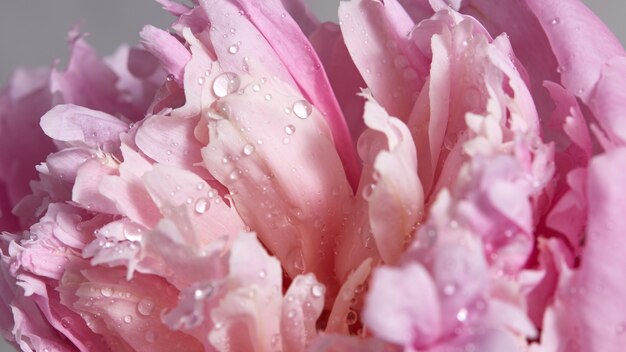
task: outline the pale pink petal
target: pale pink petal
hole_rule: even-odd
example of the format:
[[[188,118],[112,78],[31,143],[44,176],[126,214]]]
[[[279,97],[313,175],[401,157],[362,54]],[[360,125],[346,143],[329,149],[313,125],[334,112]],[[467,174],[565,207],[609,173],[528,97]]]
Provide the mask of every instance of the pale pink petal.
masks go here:
[[[73,183],[75,182],[79,167],[86,161],[92,157],[92,151],[86,148],[68,148],[49,155],[46,159],[46,164],[51,174],[66,182]]]
[[[294,20],[288,16],[280,16],[285,10],[279,0],[264,1],[261,7],[259,0],[237,0],[239,5],[250,16],[250,20],[268,42],[298,85],[304,97],[309,100],[322,114],[329,126],[339,155],[345,167],[348,178],[352,185],[356,186],[360,170],[349,131],[336,99],[332,93],[332,89],[319,59],[312,49],[310,44]]]
[[[165,71],[171,74],[180,82],[182,82],[184,72],[184,68],[190,59],[191,55],[181,42],[170,34],[153,26],[145,26],[142,30],[140,34],[142,38],[142,45],[157,58]]]
[[[441,328],[441,321],[437,289],[433,280],[425,269],[420,264],[413,264],[398,268],[379,268],[374,273],[364,312],[364,320],[367,325],[377,336],[394,343],[415,348],[422,348],[429,345],[437,339]]]
[[[83,145],[94,148],[101,147],[106,150],[119,143],[119,135],[128,129],[128,125],[117,118],[108,114],[102,112],[89,109],[77,105],[67,104],[65,105],[57,105],[44,115],[41,119],[41,127],[48,136],[58,141],[68,142],[72,145],[80,146]]]
[[[119,212],[114,203],[99,191],[100,184],[104,177],[109,175],[113,175],[117,173],[117,168],[107,164],[106,160],[91,159],[81,165],[77,172],[76,181],[72,191],[72,200],[88,210],[112,214],[118,214]]]
[[[163,309],[174,307],[178,291],[161,278],[148,275],[136,275],[131,281],[126,281],[124,269],[87,268],[77,272],[68,272],[60,287],[62,303],[81,313],[87,324],[94,332],[102,334],[111,348],[122,350],[129,348],[136,350],[169,351],[178,348],[187,351],[203,351],[202,344],[194,338],[183,333],[169,330],[160,320],[160,313]]]
[[[356,268],[345,280],[336,297],[331,310],[326,328],[326,333],[341,333],[345,334],[349,332],[348,319],[348,315],[353,315],[356,313],[351,309],[354,302],[358,302],[359,299],[362,300],[365,293],[364,288],[372,270],[372,264],[373,260],[368,258],[361,263]],[[351,319],[356,318],[360,318],[358,316],[349,318]],[[355,320],[350,323],[354,324]]]
[[[607,61],[600,71],[600,78],[595,88],[589,97],[588,102],[589,107],[593,112],[597,120],[609,139],[615,143],[623,146],[626,142],[626,110],[623,105],[625,96],[623,90],[619,88],[624,86],[624,77],[626,77],[626,58],[623,56],[619,56]],[[571,79],[575,79],[574,75]]]
[[[281,326],[282,348],[287,351],[302,352],[306,351],[308,346],[318,334],[316,324],[324,307],[324,299],[325,289],[323,285],[318,282],[313,274],[298,275],[292,282],[287,291],[282,305]]]
[[[141,178],[145,173],[152,169],[152,165],[143,156],[133,149],[125,142],[120,147],[124,161],[119,167],[119,176],[104,176],[99,185],[99,190],[102,195],[114,202],[117,209],[133,221],[137,223],[150,228],[154,226],[160,218],[161,214],[149,195],[145,187]]]
[[[402,7],[396,0],[383,2],[368,0],[341,2],[339,9],[339,16],[344,39],[351,56],[376,100],[393,116],[406,121],[413,107],[418,89],[422,86],[428,67],[424,57],[417,48],[409,39],[409,34],[414,27],[414,23]]]
[[[243,94],[232,94],[220,99],[216,109],[207,118],[210,133],[208,146],[203,149],[205,164],[215,178],[228,188],[236,208],[244,221],[257,232],[264,245],[284,263],[285,270],[293,277],[305,271],[312,272],[332,291],[329,285],[333,270],[333,242],[331,238],[339,229],[341,218],[336,215],[348,210],[351,190],[325,122],[318,111],[300,97],[283,91],[280,84],[269,80],[245,86]],[[285,108],[291,109],[287,115]]]
[[[369,203],[369,213],[371,228],[375,242],[381,257],[386,263],[394,263],[400,256],[408,239],[417,223],[422,219],[424,198],[422,187],[417,174],[417,161],[414,143],[407,126],[399,120],[391,117],[375,102],[370,101],[366,103],[364,119],[369,128],[375,131],[382,132],[387,140],[384,147],[376,157],[373,165],[374,181],[367,187],[363,195]]]
[[[300,27],[303,33],[308,37],[319,25],[319,21],[307,5],[304,0],[280,0],[284,7],[295,21]]]

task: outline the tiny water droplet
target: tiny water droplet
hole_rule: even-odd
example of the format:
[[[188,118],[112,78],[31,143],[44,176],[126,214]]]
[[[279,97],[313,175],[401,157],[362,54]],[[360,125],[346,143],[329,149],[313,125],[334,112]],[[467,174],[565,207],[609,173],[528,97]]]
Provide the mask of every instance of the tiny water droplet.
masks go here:
[[[229,178],[229,179],[235,181],[233,180],[237,180],[239,178],[239,174],[238,170],[234,170],[230,173]]]
[[[208,202],[206,198],[202,197],[196,201],[194,209],[195,209],[196,213],[201,214],[205,213],[209,208],[210,207],[210,203]]]
[[[288,137],[284,137],[286,138],[283,138],[282,143],[286,145],[289,144],[290,140]]]
[[[216,96],[221,98],[233,93],[237,91],[241,85],[241,81],[239,76],[235,73],[229,72],[225,72],[216,77],[213,83],[213,91]]]
[[[267,274],[265,270],[261,270],[259,273],[259,277],[263,279],[264,278],[265,278]]]
[[[446,284],[445,286],[444,284],[443,291],[444,295],[448,296],[452,296],[456,291],[456,289],[457,289],[455,284]]]
[[[235,44],[234,44],[230,46],[229,45],[228,52],[231,54],[236,54],[239,50],[239,45]]]
[[[205,184],[201,182],[200,182],[196,185],[196,189],[198,190],[202,190],[205,186]]]
[[[175,77],[173,74],[168,74],[166,77],[166,81],[170,82],[173,81],[174,81]]]
[[[61,319],[61,323],[64,328],[69,328],[71,324],[71,318],[67,317],[65,317]]]
[[[132,322],[132,317],[130,315],[126,315],[125,317],[124,315],[123,321],[128,324]]]
[[[266,94],[264,97],[266,101],[270,101],[272,99],[272,95],[270,94]]]
[[[556,17],[557,18],[553,18],[550,23],[553,25],[559,24],[560,22],[560,18]]]
[[[467,309],[463,308],[459,310],[456,316],[456,317],[458,321],[463,322],[467,319],[468,315],[468,313]]]
[[[251,144],[246,144],[243,149],[243,153],[248,156],[254,153],[255,149],[255,147]]]
[[[149,343],[154,343],[157,339],[157,333],[151,330],[150,330],[145,333],[145,340]]]
[[[255,84],[252,86],[252,90],[255,92],[259,92],[261,89],[260,85],[259,84]]]
[[[314,297],[318,298],[323,296],[324,294],[325,289],[323,285],[319,284],[314,284],[311,289],[311,293]]]
[[[203,85],[204,84],[206,79],[203,77],[199,77],[197,81],[199,85]]]
[[[296,130],[295,126],[294,126],[290,124],[285,127],[285,133],[289,135],[292,135],[295,131]]]
[[[349,310],[346,316],[346,324],[349,325],[353,325],[357,322],[358,316],[358,314],[353,310]]]
[[[370,184],[366,186],[365,186],[362,192],[362,196],[365,200],[369,200],[371,197],[376,187],[376,185],[374,184]]]
[[[295,115],[301,119],[305,119],[311,115],[312,113],[312,107],[310,103],[308,101],[304,100],[300,100],[298,101],[297,101],[293,104],[292,109]]]

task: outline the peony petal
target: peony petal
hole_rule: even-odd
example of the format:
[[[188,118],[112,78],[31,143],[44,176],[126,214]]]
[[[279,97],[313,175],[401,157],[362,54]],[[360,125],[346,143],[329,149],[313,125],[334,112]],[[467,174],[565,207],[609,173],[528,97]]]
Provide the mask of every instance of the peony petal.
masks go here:
[[[89,147],[94,148],[103,147],[106,151],[108,146],[119,143],[119,135],[127,130],[128,125],[115,117],[105,113],[70,104],[55,106],[41,118],[41,127],[48,136],[56,140],[67,142],[73,145],[80,146],[83,144]]]
[[[171,74],[180,82],[182,82],[184,72],[184,68],[191,58],[191,54],[177,39],[167,32],[152,26],[145,26],[142,30],[140,34],[142,38],[142,45],[157,58],[165,71]]]
[[[313,274],[299,275],[294,279],[286,292],[282,307],[281,324],[282,348],[287,351],[304,352],[310,344],[318,335],[316,324],[324,307],[324,297],[325,289],[323,285],[318,282]]]

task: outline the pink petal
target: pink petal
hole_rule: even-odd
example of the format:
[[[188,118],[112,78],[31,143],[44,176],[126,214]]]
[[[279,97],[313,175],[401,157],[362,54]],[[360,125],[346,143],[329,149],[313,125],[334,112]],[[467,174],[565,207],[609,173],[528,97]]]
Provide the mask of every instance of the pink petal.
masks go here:
[[[98,111],[92,110],[76,105],[66,104],[68,105],[57,105],[44,115],[41,119],[41,127],[48,136],[56,140],[67,142],[79,146],[84,143],[84,145],[94,148],[103,147],[106,149],[108,144],[115,144],[119,143],[119,135],[127,130],[128,126],[117,118],[108,114]]]
[[[72,190],[72,200],[86,209],[93,211],[101,212],[109,214],[118,214],[119,212],[114,203],[102,194],[99,191],[100,184],[104,177],[109,175],[113,175],[117,173],[117,168],[106,165],[106,161],[103,162],[97,159],[91,159],[81,165],[78,170],[75,184]]]
[[[180,83],[182,80],[185,66],[191,58],[191,54],[177,39],[167,32],[152,26],[145,26],[142,30],[140,34],[142,38],[142,45],[158,59],[165,71],[173,75]]]
[[[348,314],[352,314],[356,312],[350,313],[352,302],[358,298],[363,299],[360,296],[364,294],[363,289],[370,274],[372,269],[372,264],[373,260],[368,258],[363,261],[346,279],[339,291],[332,307],[326,328],[326,333],[341,333],[346,334],[350,331],[347,322]]]
[[[320,61],[311,48],[310,43],[303,34],[293,19],[281,16],[284,10],[282,4],[277,0],[265,1],[261,7],[259,0],[238,0],[239,5],[250,17],[251,22],[258,28],[263,37],[267,40],[300,88],[305,98],[311,101],[314,106],[319,109],[329,126],[339,155],[344,164],[348,178],[352,185],[356,185],[360,170],[349,131]],[[302,67],[306,67],[310,69],[302,70]]]
[[[341,2],[339,9],[339,16],[344,39],[351,56],[376,100],[392,115],[406,122],[416,100],[414,94],[420,87],[427,70],[427,64],[424,57],[409,40],[409,34],[413,28],[414,24],[405,11],[395,0],[382,2],[368,0]]]
[[[282,91],[278,83],[269,80],[261,86],[258,82],[245,87],[243,94],[232,94],[220,99],[219,103],[209,116],[209,145],[202,150],[206,166],[215,178],[228,188],[236,208],[244,221],[257,232],[264,245],[285,264],[285,269],[293,278],[304,271],[313,272],[327,287],[331,280],[333,269],[332,235],[339,231],[340,218],[335,215],[343,212],[351,192],[340,160],[325,122],[318,111],[300,97]],[[285,108],[291,109],[287,115]]]
[[[388,341],[405,346],[420,348],[426,346],[436,340],[438,336],[441,322],[437,290],[432,279],[426,270],[420,264],[412,264],[401,268],[389,268],[383,267],[374,272],[372,283],[367,299],[364,313],[364,320],[368,327],[378,336]],[[414,299],[419,296],[419,300]]]
[[[316,324],[324,307],[324,296],[325,290],[324,286],[317,281],[312,274],[298,276],[294,279],[286,292],[282,307],[281,326],[282,348],[287,351],[302,352],[306,351],[308,346],[318,336]]]

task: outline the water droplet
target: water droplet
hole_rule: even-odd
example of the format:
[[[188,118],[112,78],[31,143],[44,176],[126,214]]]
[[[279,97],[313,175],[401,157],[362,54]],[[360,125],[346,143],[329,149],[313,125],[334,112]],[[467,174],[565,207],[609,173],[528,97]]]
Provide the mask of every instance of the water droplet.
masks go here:
[[[233,170],[229,175],[229,179],[235,181],[233,180],[237,180],[239,177],[239,171],[237,170]]]
[[[314,297],[318,298],[323,296],[324,294],[325,289],[323,285],[319,284],[314,284],[311,289],[311,293]]]
[[[272,346],[276,346],[279,342],[280,338],[280,335],[278,334],[273,334],[271,338],[271,342]]]
[[[228,52],[231,54],[236,54],[239,50],[239,45],[235,44],[234,44],[230,46],[229,45]]]
[[[463,308],[459,310],[456,316],[456,317],[458,321],[463,322],[467,319],[468,315],[468,313],[467,309]]]
[[[196,185],[196,189],[198,190],[202,190],[205,186],[205,184],[201,182],[200,182]]]
[[[147,298],[143,299],[139,302],[137,307],[138,311],[141,315],[148,316],[152,313],[155,307],[155,305],[153,301]]]
[[[444,295],[449,296],[453,295],[456,292],[457,288],[455,284],[446,284],[445,286],[444,284],[443,291]]]
[[[204,84],[206,79],[203,77],[199,77],[197,81],[199,85],[203,85]]]
[[[287,315],[288,318],[292,319],[294,318],[296,314],[295,309],[294,311],[293,309],[289,311]]]
[[[198,214],[202,214],[206,212],[209,209],[210,205],[210,204],[203,196],[196,201],[194,209]]]
[[[292,109],[295,115],[301,119],[305,119],[311,115],[312,113],[312,107],[310,103],[305,100],[299,100],[294,103]]]
[[[261,89],[260,85],[259,84],[255,84],[252,86],[252,90],[255,92],[259,92]]]
[[[148,330],[145,334],[145,340],[149,343],[153,343],[156,341],[158,336],[156,332],[151,330]]]
[[[300,273],[304,272],[305,267],[303,255],[299,248],[294,248],[288,255],[287,261],[292,265],[296,272]]]
[[[124,315],[123,321],[128,324],[129,323],[133,322],[132,321],[132,317],[130,315],[126,315],[125,317]]]
[[[213,294],[214,290],[214,289],[213,285],[209,284],[202,288],[198,288],[194,290],[194,299],[199,300],[205,299],[207,297]]]
[[[65,328],[69,328],[71,325],[71,318],[67,317],[65,317],[61,319],[61,325]]]
[[[285,114],[290,114],[291,113],[291,109],[287,107],[287,108],[284,109]]]
[[[237,91],[241,85],[241,81],[239,76],[235,73],[229,72],[225,72],[215,78],[213,85],[213,90],[214,94],[218,97],[224,97]]]
[[[349,310],[346,316],[346,324],[349,325],[353,325],[357,322],[358,318],[358,314],[353,310]]]
[[[173,81],[174,81],[175,77],[173,74],[168,74],[166,77],[166,81],[170,82]]]
[[[458,134],[456,133],[450,133],[446,135],[443,142],[444,146],[447,150],[452,150],[456,144],[458,139]]]
[[[553,25],[559,24],[560,22],[560,18],[556,17],[557,18],[553,18],[550,23]]]
[[[372,195],[374,190],[375,190],[376,186],[375,184],[370,184],[366,186],[365,186],[363,190],[362,191],[362,196],[365,200],[369,200],[370,199]]]
[[[255,147],[251,144],[246,144],[243,149],[243,153],[247,156],[251,155],[255,151]]]
[[[558,72],[556,73],[562,73],[566,71],[566,70],[565,66],[561,66],[563,65],[559,66],[558,66],[556,71]]]
[[[100,291],[102,295],[102,296],[107,297],[111,297],[113,294],[113,289],[109,287],[102,287]]]
[[[296,130],[295,126],[290,124],[285,127],[285,133],[289,135],[292,135],[295,131]]]
[[[259,277],[263,279],[264,278],[268,275],[267,274],[265,270],[261,270],[259,273]]]
[[[282,143],[286,145],[289,144],[290,140],[288,137],[284,137],[286,138],[283,138]]]
[[[124,237],[128,240],[133,242],[137,242],[141,241],[142,236],[142,230],[140,226],[133,223],[129,223],[124,226],[123,231]]]
[[[272,95],[270,94],[266,94],[264,97],[264,98],[266,101],[270,101],[272,99]]]

